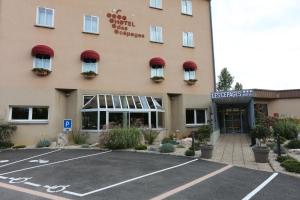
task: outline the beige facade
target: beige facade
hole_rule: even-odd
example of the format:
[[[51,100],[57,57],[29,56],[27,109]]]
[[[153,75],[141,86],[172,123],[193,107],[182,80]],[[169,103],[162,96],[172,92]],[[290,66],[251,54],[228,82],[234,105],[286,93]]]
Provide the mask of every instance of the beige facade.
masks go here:
[[[74,0],[70,1],[52,0],[0,0],[0,93],[0,120],[11,121],[10,109],[15,106],[22,106],[29,107],[44,106],[49,108],[47,122],[37,123],[30,121],[16,123],[18,127],[17,131],[13,138],[14,144],[33,144],[42,138],[55,139],[57,135],[63,128],[63,119],[68,118],[73,119],[74,125],[73,130],[80,130],[82,125],[81,111],[83,104],[83,95],[105,94],[128,95],[142,95],[162,98],[164,110],[163,129],[171,133],[177,130],[188,133],[191,129],[186,125],[185,114],[186,108],[201,109],[206,110],[206,118],[210,118],[210,107],[211,101],[209,97],[214,87],[214,77],[210,7],[210,1],[204,0],[192,0],[193,15],[189,16],[181,13],[181,0],[162,0],[162,9],[149,8],[149,0]],[[32,72],[34,58],[31,53],[33,47],[40,44],[50,46],[55,51],[52,60],[51,74],[41,77]],[[98,63],[98,76],[92,79],[85,79],[82,75],[82,62],[80,58],[81,53],[86,50],[94,50],[100,54],[100,59]],[[131,32],[141,34],[145,37],[134,37],[115,34],[107,14],[117,11],[135,25],[128,28]],[[162,57],[166,63],[164,70],[164,82],[157,83],[150,79],[151,69],[149,65],[149,60],[154,57]],[[36,27],[37,14],[37,7],[42,7],[54,9],[54,28]],[[197,65],[196,77],[198,81],[193,85],[187,84],[184,80],[184,71],[182,66],[185,61],[194,61]],[[84,15],[99,16],[99,34],[83,33]],[[150,42],[150,25],[163,27],[163,43]],[[194,37],[194,48],[183,47],[183,32],[192,32]],[[91,133],[93,138],[100,133]]]

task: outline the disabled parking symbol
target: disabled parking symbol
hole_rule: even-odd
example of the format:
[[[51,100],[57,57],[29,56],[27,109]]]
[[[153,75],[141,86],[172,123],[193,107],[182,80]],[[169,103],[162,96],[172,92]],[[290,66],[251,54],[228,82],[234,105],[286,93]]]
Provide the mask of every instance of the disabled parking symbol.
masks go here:
[[[47,188],[47,192],[52,193],[56,193],[64,191],[66,188],[70,186],[71,185],[57,185],[51,186],[47,185],[43,187]]]
[[[72,131],[72,119],[64,119],[64,124],[63,122],[64,126],[64,131]]]

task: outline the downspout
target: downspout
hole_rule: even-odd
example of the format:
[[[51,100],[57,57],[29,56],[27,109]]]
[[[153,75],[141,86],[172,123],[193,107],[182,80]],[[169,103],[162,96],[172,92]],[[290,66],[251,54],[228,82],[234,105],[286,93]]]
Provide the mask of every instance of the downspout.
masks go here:
[[[216,77],[215,62],[214,47],[213,31],[212,15],[211,0],[207,0],[209,1],[209,7],[210,23],[211,39],[212,53],[212,57],[213,73],[214,88],[214,92],[216,92]]]

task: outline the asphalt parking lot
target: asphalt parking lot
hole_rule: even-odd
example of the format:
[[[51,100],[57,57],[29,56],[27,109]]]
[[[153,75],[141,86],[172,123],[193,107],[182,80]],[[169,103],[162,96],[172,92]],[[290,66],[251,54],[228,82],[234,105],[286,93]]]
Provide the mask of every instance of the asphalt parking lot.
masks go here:
[[[113,199],[149,199],[153,200],[166,199],[176,199],[180,200],[199,199],[229,200],[240,199],[268,199],[272,200],[293,199],[300,200],[300,179],[280,174],[241,168],[193,158],[156,154],[116,151],[81,150],[40,149],[42,150],[9,150],[0,152],[0,199],[9,200],[22,199],[26,200],[45,199],[86,199],[90,200]]]

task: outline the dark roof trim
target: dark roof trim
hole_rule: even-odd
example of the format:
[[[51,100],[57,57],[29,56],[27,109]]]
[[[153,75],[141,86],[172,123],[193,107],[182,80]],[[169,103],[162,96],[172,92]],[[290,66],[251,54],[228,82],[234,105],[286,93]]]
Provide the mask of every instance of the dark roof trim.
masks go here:
[[[300,89],[282,90],[273,90],[257,89],[253,89],[254,93],[254,98],[274,99],[281,99],[296,98],[300,98]]]

